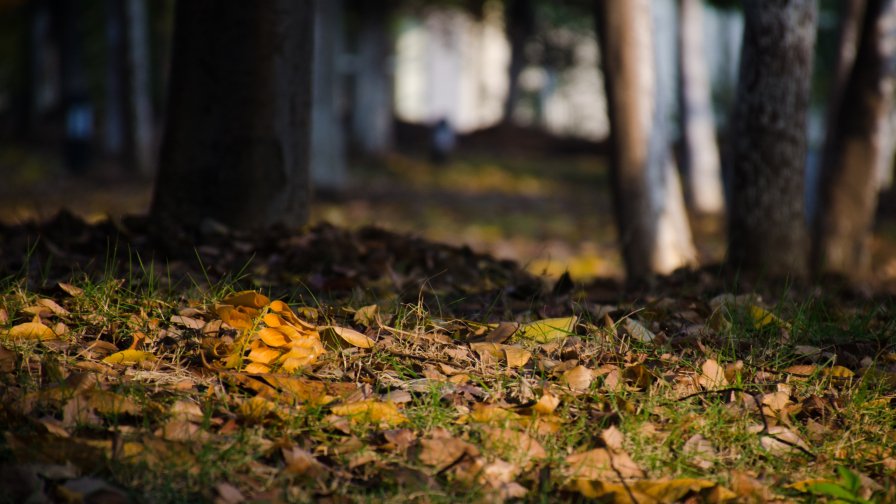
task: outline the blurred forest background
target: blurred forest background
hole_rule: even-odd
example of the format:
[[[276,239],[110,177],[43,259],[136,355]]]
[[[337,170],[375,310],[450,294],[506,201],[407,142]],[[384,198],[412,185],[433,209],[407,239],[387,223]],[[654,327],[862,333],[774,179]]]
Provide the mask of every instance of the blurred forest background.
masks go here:
[[[517,260],[534,272],[556,276],[567,270],[578,279],[639,274],[621,252],[612,192],[610,122],[606,75],[625,75],[620,66],[604,65],[601,54],[636,30],[620,31],[614,12],[600,1],[484,0],[332,0],[316,2],[313,20],[310,129],[311,222],[327,221],[348,228],[372,224]],[[48,218],[64,207],[89,220],[150,211],[169,104],[177,5],[173,0],[1,0],[0,5],[0,221],[9,224]],[[730,142],[746,16],[739,2],[705,2],[698,0],[624,2],[628,23],[637,18],[649,35],[630,57],[646,67],[652,79],[650,122],[662,131],[669,158],[662,166],[675,166],[672,197],[686,202],[688,231],[676,232],[671,241],[693,238],[695,249],[680,259],[644,267],[664,273],[684,264],[720,262],[726,257],[726,186],[723,165]],[[859,54],[863,33],[893,11],[893,2],[837,2],[821,1],[809,27],[815,34],[806,138],[807,154],[799,159],[806,228],[817,222],[827,200],[819,196],[823,157],[840,104],[864,99],[861,88],[849,87],[851,68],[876,68]],[[883,69],[870,77],[884,89],[883,117],[873,136],[885,162],[868,162],[874,171],[856,177],[873,185],[873,237],[867,274],[880,279],[896,277],[896,196],[891,189],[893,163],[892,50],[878,57]],[[214,53],[226,63],[230,45]],[[879,39],[893,41],[894,34],[874,32]],[[231,107],[225,93],[216,106]],[[667,251],[679,246],[657,240]],[[617,97],[627,81],[617,81]]]

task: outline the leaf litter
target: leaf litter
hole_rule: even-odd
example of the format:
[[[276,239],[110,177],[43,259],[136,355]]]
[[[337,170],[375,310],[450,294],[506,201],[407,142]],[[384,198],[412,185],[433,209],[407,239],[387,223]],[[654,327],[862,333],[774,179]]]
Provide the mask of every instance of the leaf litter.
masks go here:
[[[12,498],[88,500],[114,494],[125,500],[300,501],[394,495],[429,501],[488,501],[592,498],[607,502],[788,502],[814,496],[892,501],[896,468],[896,359],[892,307],[883,301],[835,301],[837,316],[815,322],[805,315],[824,299],[781,296],[772,304],[755,295],[718,294],[721,285],[697,271],[685,283],[673,276],[651,294],[607,290],[601,283],[556,290],[512,265],[464,250],[370,229],[352,233],[325,226],[299,233],[256,235],[227,232],[199,237],[203,270],[191,269],[189,258],[167,254],[172,275],[88,269],[98,238],[113,233],[152,258],[152,233],[142,221],[87,226],[62,215],[42,230],[53,248],[37,248],[27,261],[39,263],[46,253],[60,254],[38,278],[5,254],[4,271],[18,272],[0,298],[0,379],[3,383],[2,481],[17,481]],[[205,277],[208,288],[162,285],[177,276]],[[815,331],[873,333],[875,338],[818,338]],[[249,262],[245,244],[254,244],[264,262]],[[226,275],[248,265],[249,271],[239,281]],[[24,231],[2,230],[14,245]]]

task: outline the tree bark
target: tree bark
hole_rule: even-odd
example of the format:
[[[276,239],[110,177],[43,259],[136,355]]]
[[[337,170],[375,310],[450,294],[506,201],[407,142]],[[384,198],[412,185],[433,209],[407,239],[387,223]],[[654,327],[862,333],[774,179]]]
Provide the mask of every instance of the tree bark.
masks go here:
[[[166,126],[151,215],[163,225],[195,225],[208,218],[236,228],[253,228],[279,224],[298,227],[306,222],[309,207],[308,158],[314,1],[279,0],[267,2],[216,2],[212,0],[192,0],[177,3],[172,65]]]
[[[368,0],[361,0],[356,2],[361,25],[357,41],[357,64],[354,82],[354,105],[352,113],[352,123],[355,142],[362,152],[369,155],[381,155],[386,153],[392,148],[393,138],[393,77],[390,59],[393,53],[389,29],[390,2],[379,2],[373,3]]]
[[[722,186],[720,158],[712,109],[710,85],[703,37],[702,18],[702,0],[678,0],[679,14],[678,46],[679,80],[679,117],[682,139],[682,171],[686,174],[687,198],[693,211],[699,214],[722,214],[725,204]]]
[[[128,113],[130,128],[130,157],[138,173],[148,176],[153,174],[155,167],[155,147],[153,135],[154,123],[151,104],[150,81],[150,64],[147,8],[145,0],[125,0],[125,9],[127,48],[125,63],[128,79]]]
[[[345,127],[342,115],[342,102],[344,98],[343,78],[339,68],[339,60],[344,54],[343,0],[318,1],[315,18],[314,67],[312,78],[313,85],[311,149],[311,173],[313,185],[316,189],[339,190],[344,188],[347,176],[346,171]]]
[[[871,266],[870,246],[874,214],[877,202],[877,174],[893,162],[892,132],[889,121],[892,112],[896,82],[896,32],[892,29],[896,21],[896,0],[868,0],[855,57],[836,112],[829,115],[828,136],[822,168],[820,214],[814,229],[813,266],[817,273],[835,273],[857,281],[864,279],[870,274]]]
[[[687,219],[679,180],[670,156],[664,124],[667,120],[657,84],[655,52],[651,35],[652,26],[649,0],[597,0],[595,8],[610,123],[611,172],[617,225],[627,277],[630,282],[643,281],[658,273],[663,274],[693,263],[696,256]]]
[[[810,86],[817,17],[816,0],[748,0],[744,2],[745,26],[737,96],[731,122],[728,163],[731,177],[732,196],[728,230],[729,238],[728,260],[731,265],[744,271],[777,277],[788,276],[796,278],[806,276],[808,261],[808,237],[804,215],[804,181],[807,150],[807,126]]]
[[[519,77],[525,67],[525,46],[535,30],[535,14],[532,0],[505,0],[505,22],[507,38],[510,44],[510,60],[508,70],[508,91],[503,108],[502,121],[506,123],[512,120],[513,113],[519,97]]]

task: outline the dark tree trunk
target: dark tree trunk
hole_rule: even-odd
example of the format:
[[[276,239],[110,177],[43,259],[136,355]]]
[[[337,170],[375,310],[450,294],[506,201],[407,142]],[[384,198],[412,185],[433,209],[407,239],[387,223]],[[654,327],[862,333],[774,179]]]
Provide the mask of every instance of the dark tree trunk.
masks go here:
[[[677,172],[672,164],[664,125],[667,120],[657,84],[655,54],[649,0],[596,0],[595,8],[610,126],[611,171],[617,226],[628,280],[633,283],[645,280],[657,273],[666,273],[695,261],[695,254]]]
[[[896,32],[892,29],[896,21],[896,0],[868,0],[853,64],[838,104],[838,110],[829,115],[828,136],[822,168],[820,213],[814,231],[813,265],[818,273],[836,273],[854,280],[863,280],[870,272],[871,260],[870,247],[873,219],[877,201],[877,176],[883,167],[892,163],[892,141],[888,123],[892,111],[896,81]]]
[[[180,224],[195,225],[207,217],[236,228],[250,228],[279,224],[298,227],[307,220],[309,200],[309,121],[313,36],[313,1],[278,0],[267,2],[217,2],[210,0],[178,1],[177,5],[167,120],[152,210],[154,219],[164,225]]]
[[[393,52],[392,42],[389,30],[389,22],[392,5],[389,1],[373,3],[368,0],[355,1],[355,7],[361,24],[357,37],[357,63],[354,81],[354,106],[352,110],[352,124],[355,143],[363,153],[374,155],[383,155],[392,148],[393,138],[393,73],[390,62]]]
[[[510,43],[510,61],[508,71],[508,93],[505,99],[502,121],[509,122],[512,118],[513,112],[518,100],[519,92],[519,77],[525,67],[525,46],[535,30],[535,14],[532,0],[505,0],[505,23],[507,36]]]
[[[345,131],[346,127],[343,116],[345,95],[344,80],[339,67],[339,60],[344,54],[344,15],[343,0],[320,0],[315,15],[314,62],[312,80],[311,176],[312,184],[316,190],[340,191],[345,188],[347,181],[346,150]]]
[[[731,177],[732,197],[729,215],[729,240],[728,259],[730,264],[745,271],[773,276],[804,277],[808,268],[808,242],[804,211],[804,180],[807,149],[807,120],[817,16],[816,0],[748,0],[744,2],[745,24],[737,97],[731,121],[730,150],[727,161]]]
[[[59,49],[61,93],[65,125],[64,154],[67,167],[76,174],[86,170],[91,161],[91,151],[94,134],[93,106],[89,92],[87,75],[83,60],[80,15],[83,7],[78,0],[56,0],[51,3],[56,42]]]

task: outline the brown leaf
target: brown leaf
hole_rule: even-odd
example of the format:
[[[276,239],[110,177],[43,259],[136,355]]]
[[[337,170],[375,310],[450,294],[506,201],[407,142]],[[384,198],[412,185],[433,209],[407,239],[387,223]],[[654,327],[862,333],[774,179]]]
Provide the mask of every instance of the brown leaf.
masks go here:
[[[241,291],[232,294],[224,298],[221,302],[226,305],[239,306],[244,306],[254,308],[261,308],[271,303],[269,298],[255,291]]]
[[[642,478],[646,475],[635,462],[624,452],[611,452],[605,448],[598,448],[587,451],[570,455],[566,458],[566,462],[569,466],[566,472],[566,476],[575,479],[610,481],[618,481],[620,476],[624,478]]]
[[[485,341],[491,343],[504,343],[516,333],[520,326],[520,324],[516,322],[500,322],[497,327],[485,336]]]
[[[421,440],[421,451],[419,455],[420,462],[424,464],[435,468],[440,471],[454,464],[462,457],[466,455],[475,456],[479,456],[479,450],[473,445],[456,437],[445,438],[425,439]]]
[[[702,469],[708,470],[715,464],[715,460],[717,456],[716,451],[711,442],[699,434],[695,434],[685,442],[682,448],[682,453],[689,457],[691,463]]]
[[[713,359],[708,359],[701,365],[701,374],[698,379],[700,385],[709,390],[726,387],[728,382],[725,376],[724,368],[720,366],[718,362]]]
[[[532,353],[518,346],[508,346],[504,345],[504,351],[506,356],[508,368],[519,368],[524,366],[531,359]]]
[[[487,450],[496,452],[503,458],[527,466],[533,461],[547,458],[547,453],[539,442],[522,432],[502,427],[481,426],[483,447]]]
[[[78,297],[83,295],[84,291],[80,288],[68,283],[59,282],[57,285],[66,293],[73,297]]]
[[[594,371],[581,365],[578,365],[573,368],[563,373],[560,381],[570,387],[572,390],[580,392],[588,390],[589,387],[594,378]]]
[[[288,448],[282,448],[281,450],[285,463],[284,472],[295,475],[306,476],[313,478],[318,478],[327,474],[328,469],[321,463],[309,452],[297,446],[292,446]]]

